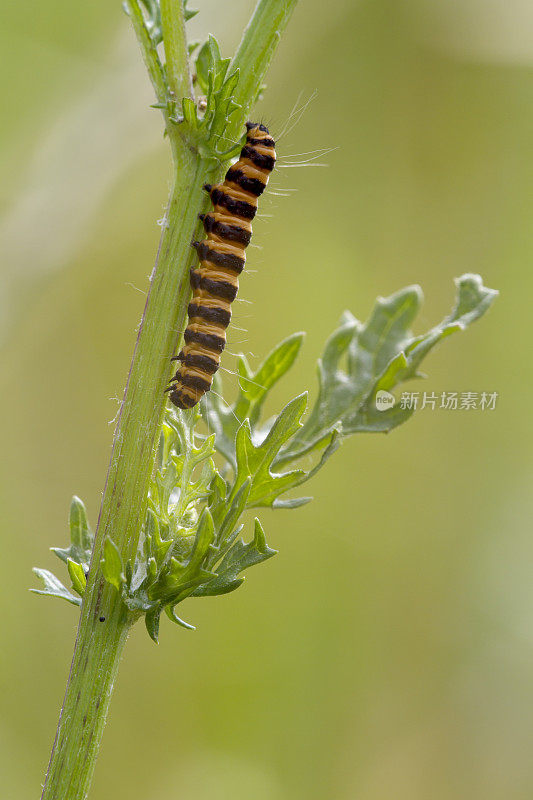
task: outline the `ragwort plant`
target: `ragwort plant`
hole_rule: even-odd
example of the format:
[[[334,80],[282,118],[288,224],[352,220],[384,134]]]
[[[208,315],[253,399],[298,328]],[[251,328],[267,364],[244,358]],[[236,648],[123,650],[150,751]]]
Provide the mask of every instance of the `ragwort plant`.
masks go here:
[[[43,800],[76,800],[87,797],[122,650],[131,625],[143,617],[149,635],[157,642],[162,612],[181,627],[194,627],[175,610],[186,599],[221,595],[235,590],[243,583],[246,571],[277,553],[268,544],[259,518],[248,533],[240,520],[247,509],[296,508],[312,499],[300,494],[301,488],[328,460],[347,436],[361,432],[387,432],[406,421],[414,411],[397,403],[384,411],[376,410],[376,396],[420,375],[419,366],[429,351],[449,334],[467,327],[487,310],[497,293],[484,287],[479,276],[468,274],[457,280],[457,300],[450,315],[426,334],[414,336],[410,331],[423,295],[415,285],[378,301],[365,324],[346,311],[318,360],[318,394],[309,413],[306,391],[288,402],[277,416],[265,419],[263,408],[271,390],[292,366],[302,345],[303,334],[297,333],[282,341],[254,371],[242,355],[237,362],[239,394],[231,406],[224,403],[221,377],[216,377],[213,390],[198,407],[186,412],[165,405],[167,387],[190,292],[188,271],[196,259],[189,243],[199,235],[198,213],[207,210],[208,200],[201,187],[218,181],[239,148],[244,125],[262,87],[264,76],[297,0],[260,0],[233,59],[222,58],[214,36],[201,45],[187,43],[185,24],[195,13],[181,0],[125,0],[124,7],[135,30],[163,119],[172,154],[173,178],[157,259],[114,436],[113,448],[96,533],[90,528],[82,501],[75,497],[70,507],[70,546],[52,549],[66,565],[71,584],[68,588],[46,569],[35,569],[44,586],[34,592],[63,598],[81,609],[72,666],[42,796]]]

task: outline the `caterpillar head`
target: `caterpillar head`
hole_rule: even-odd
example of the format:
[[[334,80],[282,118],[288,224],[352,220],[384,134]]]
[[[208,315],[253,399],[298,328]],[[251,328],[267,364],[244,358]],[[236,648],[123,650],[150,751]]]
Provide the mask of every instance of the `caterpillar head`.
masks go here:
[[[250,122],[250,121],[246,123],[247,132],[247,138],[262,139],[271,139],[268,129],[264,124],[255,122]]]

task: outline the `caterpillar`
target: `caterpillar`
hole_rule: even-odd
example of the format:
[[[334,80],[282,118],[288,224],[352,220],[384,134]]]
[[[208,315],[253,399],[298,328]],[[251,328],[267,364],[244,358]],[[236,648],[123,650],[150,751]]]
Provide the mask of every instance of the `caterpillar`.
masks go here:
[[[199,265],[191,269],[191,284],[193,295],[188,307],[188,324],[184,334],[184,347],[172,360],[178,360],[180,364],[167,389],[171,402],[180,409],[193,408],[211,387],[213,376],[219,367],[221,355],[226,343],[226,330],[231,318],[231,303],[236,297],[239,286],[239,275],[245,267],[245,249],[251,240],[253,219],[256,214],[259,196],[263,193],[276,160],[275,143],[264,124],[247,122],[246,143],[242,149],[238,161],[228,169],[223,184],[213,185],[207,184],[203,187],[209,194],[214,209],[211,213],[199,215],[207,235],[202,242],[193,242],[199,258]]]

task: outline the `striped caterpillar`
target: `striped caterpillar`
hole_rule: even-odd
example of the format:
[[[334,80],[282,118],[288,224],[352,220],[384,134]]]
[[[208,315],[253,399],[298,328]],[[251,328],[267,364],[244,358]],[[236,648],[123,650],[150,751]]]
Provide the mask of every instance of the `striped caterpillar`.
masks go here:
[[[245,266],[245,250],[252,236],[251,222],[257,212],[258,197],[263,193],[276,160],[275,143],[264,124],[247,122],[246,142],[238,160],[227,172],[223,184],[213,186],[206,184],[204,188],[209,193],[213,206],[212,213],[199,215],[207,236],[202,242],[193,242],[201,264],[191,270],[192,299],[188,307],[188,324],[184,334],[184,346],[174,360],[181,362],[167,390],[173,404],[181,409],[193,408],[211,387],[212,377],[219,367],[221,354],[226,344],[226,330],[231,318],[231,303],[236,297],[239,285],[238,278]]]

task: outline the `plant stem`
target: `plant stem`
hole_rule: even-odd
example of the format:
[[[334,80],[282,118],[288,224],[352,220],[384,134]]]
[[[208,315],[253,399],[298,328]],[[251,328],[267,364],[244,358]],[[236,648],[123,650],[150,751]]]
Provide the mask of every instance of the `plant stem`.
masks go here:
[[[130,18],[141,48],[142,55],[158,101],[161,104],[166,104],[166,87],[164,73],[157,50],[151,40],[147,29],[142,11],[137,0],[125,0],[125,8]]]
[[[202,186],[208,175],[205,162],[184,150],[182,163],[171,194],[159,251],[159,255],[135,349],[116,432],[97,531],[87,587],[82,606],[77,641],[66,694],[42,800],[84,798],[88,790],[121,653],[129,626],[119,595],[103,578],[99,566],[106,537],[110,536],[118,547],[124,563],[135,556],[142,521],[145,517],[148,489],[163,412],[170,369],[170,356],[176,345],[178,331],[183,328],[189,288],[188,269],[194,257],[190,245],[197,223],[197,212],[202,203]]]
[[[174,99],[193,96],[192,81],[189,66],[188,49],[185,31],[185,20],[182,0],[160,0],[163,37],[167,68],[167,76],[169,87]]]
[[[238,139],[241,134],[242,119],[246,120],[262,86],[263,80],[284,31],[298,0],[259,0],[253,15],[244,31],[243,36],[230,66],[230,72],[239,69],[240,75],[235,94],[235,101],[242,106],[243,112],[241,119],[232,118],[227,128],[226,137]]]
[[[198,227],[197,214],[208,203],[202,185],[219,179],[223,166],[203,157],[187,143],[187,130],[170,123],[164,111],[174,159],[175,177],[169,201],[157,259],[141,324],[116,429],[85,594],[83,600],[73,660],[41,800],[84,800],[88,793],[121,655],[131,623],[118,592],[104,580],[99,566],[106,537],[112,538],[121,555],[123,563],[134,560],[146,511],[148,491],[161,427],[166,396],[164,392],[171,373],[170,356],[174,353],[183,329],[190,290],[189,269],[196,258],[190,246]],[[235,57],[251,99],[256,96],[280,35],[296,0],[261,0]],[[190,80],[181,0],[161,0],[167,62],[166,69],[177,97],[190,96]],[[156,53],[144,35],[145,26],[137,14],[139,7],[135,0],[129,8],[158,96],[161,90],[159,62]],[[251,103],[240,93],[241,111],[235,114],[234,126],[239,136]],[[262,26],[254,33],[250,29],[253,23]]]

